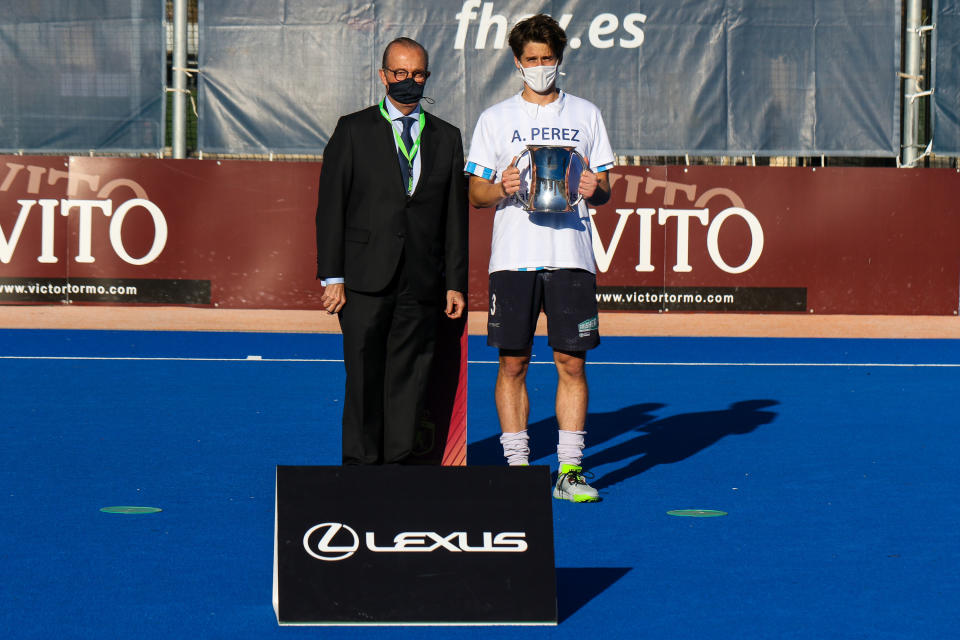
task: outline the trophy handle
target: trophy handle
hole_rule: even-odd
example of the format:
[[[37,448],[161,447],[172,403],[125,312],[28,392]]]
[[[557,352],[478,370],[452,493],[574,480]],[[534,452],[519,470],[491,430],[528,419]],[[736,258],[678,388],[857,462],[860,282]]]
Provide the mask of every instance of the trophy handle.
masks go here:
[[[575,156],[579,158],[581,167],[581,174],[584,169],[588,169],[584,158],[579,152],[572,148],[571,153],[571,157]],[[579,188],[577,191],[577,199],[569,204],[570,208],[572,209],[578,205],[583,200],[583,196],[579,192]]]
[[[530,204],[529,202],[529,198],[525,198],[522,194],[522,189],[513,195],[518,199],[525,209],[529,209]],[[530,148],[525,148],[517,157],[517,161],[515,166],[519,166],[522,158],[526,155],[530,155]]]

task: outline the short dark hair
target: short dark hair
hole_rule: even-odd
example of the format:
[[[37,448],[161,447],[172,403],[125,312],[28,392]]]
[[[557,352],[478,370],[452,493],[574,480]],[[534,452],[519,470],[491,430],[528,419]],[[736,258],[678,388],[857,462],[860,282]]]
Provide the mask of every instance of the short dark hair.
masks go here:
[[[419,49],[423,52],[425,59],[425,70],[429,69],[429,56],[425,47],[416,41],[408,37],[398,37],[393,40],[385,47],[382,58],[382,68],[387,70],[387,60],[389,52],[392,46],[397,45],[402,45]]]
[[[559,63],[562,59],[567,40],[565,32],[556,20],[546,14],[538,14],[517,23],[510,32],[508,42],[516,58],[520,59],[527,43],[532,42],[547,44],[557,58]]]

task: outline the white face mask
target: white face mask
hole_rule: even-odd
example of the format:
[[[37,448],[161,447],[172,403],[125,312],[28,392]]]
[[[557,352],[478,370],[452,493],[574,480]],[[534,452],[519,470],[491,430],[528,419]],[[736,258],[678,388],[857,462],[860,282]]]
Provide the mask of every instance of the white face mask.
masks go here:
[[[549,91],[555,84],[558,72],[559,65],[541,66],[525,68],[521,67],[520,71],[524,81],[533,91],[541,94]]]

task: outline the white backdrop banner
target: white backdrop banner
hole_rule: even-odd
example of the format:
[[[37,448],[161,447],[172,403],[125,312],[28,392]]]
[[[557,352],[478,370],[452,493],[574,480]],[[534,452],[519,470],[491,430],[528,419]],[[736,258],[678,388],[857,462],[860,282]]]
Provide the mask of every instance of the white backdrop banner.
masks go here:
[[[234,0],[228,3],[200,1],[200,148],[210,152],[259,153],[321,153],[339,116],[378,102],[383,93],[376,75],[385,45],[398,35],[415,38],[428,49],[432,74],[425,91],[436,103],[426,108],[460,127],[467,144],[480,111],[522,88],[506,39],[516,21],[540,11],[551,15],[565,28],[569,41],[562,65],[561,87],[596,103],[602,111],[614,149],[625,155],[785,155],[832,155],[897,156],[899,141],[900,0],[624,0],[531,2],[520,0]]]

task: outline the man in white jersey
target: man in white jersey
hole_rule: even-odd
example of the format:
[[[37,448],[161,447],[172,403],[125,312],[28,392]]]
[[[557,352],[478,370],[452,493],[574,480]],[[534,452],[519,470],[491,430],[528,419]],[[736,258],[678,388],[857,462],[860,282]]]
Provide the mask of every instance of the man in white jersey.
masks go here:
[[[592,103],[556,89],[556,78],[567,40],[563,29],[551,17],[540,14],[517,23],[508,39],[524,84],[522,92],[485,110],[477,121],[465,171],[470,174],[469,199],[476,208],[496,206],[489,268],[490,280],[488,328],[488,344],[499,349],[499,368],[495,394],[505,458],[511,466],[529,464],[528,428],[529,404],[525,382],[535,328],[541,308],[547,316],[549,339],[558,373],[556,412],[559,429],[558,460],[560,465],[553,497],[578,502],[599,502],[599,493],[588,484],[581,464],[588,402],[588,387],[585,372],[586,351],[599,344],[595,269],[588,205],[603,205],[611,194],[607,171],[615,162],[600,112]],[[584,200],[570,213],[527,212],[516,196],[521,187],[521,173],[516,161],[527,145],[573,146],[586,158],[589,167],[580,174],[579,191]]]

